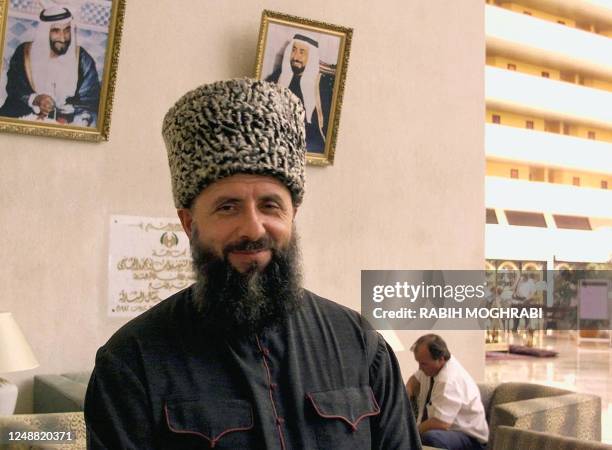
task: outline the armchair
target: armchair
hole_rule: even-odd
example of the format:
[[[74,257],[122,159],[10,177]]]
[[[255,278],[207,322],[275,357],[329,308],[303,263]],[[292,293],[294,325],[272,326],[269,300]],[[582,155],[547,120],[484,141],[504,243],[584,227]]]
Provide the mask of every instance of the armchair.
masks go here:
[[[496,431],[496,446],[500,449],[542,450],[612,450],[612,445],[605,444],[600,442],[580,440],[575,438],[567,437],[553,434],[522,429],[500,425]]]
[[[497,443],[498,429],[503,426],[522,430],[543,432],[547,435],[556,435],[591,441],[601,441],[601,399],[594,395],[577,393],[562,389],[536,384],[517,382],[508,382],[499,384],[483,383],[479,387],[490,432],[488,448],[498,450],[522,448],[507,437],[511,432],[504,430],[504,441]],[[525,434],[521,438],[530,439]]]
[[[509,436],[516,436],[506,429],[541,432],[553,439],[571,438],[585,442],[585,445],[597,444],[601,439],[601,399],[594,395],[578,393],[567,390],[537,384],[516,382],[497,383],[482,383],[478,384],[490,432],[487,449],[493,450],[540,449],[539,447],[520,447]],[[498,431],[504,427],[504,439],[498,443]],[[534,435],[522,434],[518,437],[525,440],[535,439]],[[413,397],[412,404],[416,416],[419,409]],[[560,450],[560,447],[549,447],[555,450]]]
[[[86,432],[83,412],[69,412],[67,413],[31,414],[20,414],[4,416],[0,416],[0,450],[9,449],[13,450],[24,449],[41,449],[71,450],[84,449],[86,446]],[[46,432],[54,432],[52,431],[65,432],[70,432],[70,440],[65,439],[61,441],[44,440],[14,441],[9,440],[9,433]],[[52,436],[41,436],[44,437],[54,437]]]

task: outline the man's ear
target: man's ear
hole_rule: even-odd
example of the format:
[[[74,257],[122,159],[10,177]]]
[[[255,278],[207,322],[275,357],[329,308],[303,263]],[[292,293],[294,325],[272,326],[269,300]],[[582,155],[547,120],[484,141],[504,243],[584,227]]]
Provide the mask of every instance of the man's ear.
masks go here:
[[[189,239],[191,239],[192,226],[193,220],[193,216],[190,209],[186,208],[177,209],[177,214],[181,222],[183,228]]]

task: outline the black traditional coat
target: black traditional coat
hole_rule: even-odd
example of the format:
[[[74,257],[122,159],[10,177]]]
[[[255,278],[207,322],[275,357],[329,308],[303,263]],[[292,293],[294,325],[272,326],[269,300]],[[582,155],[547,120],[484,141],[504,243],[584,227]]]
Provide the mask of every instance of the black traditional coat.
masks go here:
[[[95,366],[86,395],[85,412],[88,435],[88,448],[135,449],[163,448],[170,449],[208,448],[229,449],[320,449],[341,450],[382,449],[420,449],[419,438],[396,358],[382,337],[368,326],[356,312],[306,291],[302,306],[288,318],[287,324],[248,338],[222,338],[203,328],[192,299],[191,287],[164,301],[124,326],[98,351]]]

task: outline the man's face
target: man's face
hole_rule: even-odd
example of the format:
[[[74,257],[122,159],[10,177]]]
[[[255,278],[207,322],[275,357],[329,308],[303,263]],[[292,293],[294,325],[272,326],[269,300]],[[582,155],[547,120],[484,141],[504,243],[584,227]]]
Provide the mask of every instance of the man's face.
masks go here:
[[[197,227],[200,242],[215,253],[217,257],[226,259],[238,272],[245,273],[253,270],[262,271],[269,263],[272,256],[272,249],[286,249],[291,238],[295,212],[289,190],[275,178],[266,176],[239,174],[222,179],[207,187],[195,200],[192,209],[179,210],[179,216],[187,234],[192,237],[192,228]]]
[[[62,55],[66,53],[70,45],[71,41],[71,28],[70,23],[66,24],[58,25],[53,25],[50,30],[50,37],[49,35],[51,49],[57,56]]]
[[[308,61],[308,56],[309,50],[307,45],[303,43],[295,41],[293,45],[290,58],[290,64],[293,72],[298,74],[303,72]]]
[[[293,219],[295,211],[288,189],[274,178],[254,175],[236,175],[221,180],[208,187],[197,197],[191,210],[183,209],[178,211],[184,229],[191,237],[191,250],[196,278],[193,293],[195,303],[204,320],[203,325],[208,330],[225,334],[248,333],[258,333],[266,328],[280,324],[299,306],[301,299],[301,272],[296,234],[293,230]]]
[[[421,344],[414,350],[415,359],[418,363],[421,370],[429,377],[436,376],[445,364],[444,358],[437,359],[433,359],[427,347],[427,345]]]

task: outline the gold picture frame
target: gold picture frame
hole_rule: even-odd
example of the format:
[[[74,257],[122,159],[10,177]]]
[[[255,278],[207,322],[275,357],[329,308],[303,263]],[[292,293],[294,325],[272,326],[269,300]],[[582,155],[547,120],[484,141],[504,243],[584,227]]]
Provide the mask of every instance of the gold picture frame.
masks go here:
[[[306,112],[306,128],[307,162],[316,165],[328,165],[333,164],[334,159],[353,30],[349,28],[271,11],[265,9],[262,13],[257,52],[255,74],[256,78],[279,83],[292,90],[303,102]],[[312,64],[313,56],[319,61],[318,66]]]
[[[31,135],[54,137],[97,142],[108,140],[125,6],[125,0],[73,0],[68,7],[48,4],[44,9],[36,2],[0,0],[0,131]]]

